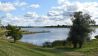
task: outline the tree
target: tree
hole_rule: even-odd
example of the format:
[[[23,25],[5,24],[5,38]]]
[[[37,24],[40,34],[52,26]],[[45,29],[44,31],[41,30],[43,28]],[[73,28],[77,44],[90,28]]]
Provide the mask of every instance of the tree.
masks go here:
[[[10,25],[9,25],[5,28],[8,30],[6,34],[7,38],[8,37],[10,36],[14,41],[15,44],[16,40],[18,40],[22,38],[22,34],[21,30],[20,32],[21,28],[18,28],[14,26]]]
[[[89,36],[90,33],[94,31],[94,29],[89,25],[94,25],[95,23],[95,21],[90,18],[92,17],[88,14],[80,12],[75,12],[72,16],[72,22],[73,24],[71,28],[70,29],[69,36],[67,40],[71,41],[73,45],[73,48],[77,48],[77,46],[78,44],[80,49],[81,48],[84,42]]]

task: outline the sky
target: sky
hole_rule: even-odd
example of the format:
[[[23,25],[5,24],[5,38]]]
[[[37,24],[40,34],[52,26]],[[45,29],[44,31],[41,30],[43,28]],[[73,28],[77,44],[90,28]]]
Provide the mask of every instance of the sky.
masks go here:
[[[78,11],[82,11],[82,12],[90,14],[92,16],[91,18],[96,21],[96,24],[98,24],[98,0],[0,0],[0,19],[2,24],[5,25],[10,24],[20,26],[39,26],[54,25],[71,25],[72,23],[70,18],[70,14],[72,14],[74,12]]]

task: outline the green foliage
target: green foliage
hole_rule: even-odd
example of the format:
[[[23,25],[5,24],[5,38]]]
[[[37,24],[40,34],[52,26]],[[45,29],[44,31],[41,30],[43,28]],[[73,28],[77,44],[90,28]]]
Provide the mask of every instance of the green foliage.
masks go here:
[[[51,42],[45,42],[44,44],[43,42],[43,47],[52,47]]]
[[[98,35],[96,35],[95,38],[98,39]]]
[[[53,47],[64,47],[66,44],[66,40],[55,40],[57,41],[53,41],[52,44]]]
[[[9,35],[13,40],[14,38],[14,42],[16,42],[16,40],[18,40],[22,38],[22,34],[21,30],[20,32],[21,28],[18,28],[14,26],[9,25],[5,28],[8,30],[6,34],[7,38]]]
[[[89,17],[92,17],[88,14],[84,14],[81,12],[75,12],[73,16],[72,14],[72,22],[73,24],[71,28],[70,29],[69,36],[68,40],[71,41],[72,41],[73,44],[76,49],[77,43],[79,44],[82,45],[84,41],[88,38],[90,33],[94,31],[94,29],[89,25],[94,25],[95,23],[96,22]],[[81,47],[83,46],[79,46]]]
[[[43,43],[43,47],[65,47],[66,45],[66,40],[58,40],[51,42],[47,42]]]

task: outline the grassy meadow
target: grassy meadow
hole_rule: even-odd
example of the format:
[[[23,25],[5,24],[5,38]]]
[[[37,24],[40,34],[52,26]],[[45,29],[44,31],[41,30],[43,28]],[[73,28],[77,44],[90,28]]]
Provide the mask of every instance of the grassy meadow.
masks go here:
[[[83,48],[80,49],[76,48],[78,49],[69,48],[63,47],[65,48],[46,48],[40,47],[30,44],[21,42],[11,43],[5,40],[0,40],[0,56],[98,56],[98,39],[94,40],[92,40],[92,41],[85,44]]]

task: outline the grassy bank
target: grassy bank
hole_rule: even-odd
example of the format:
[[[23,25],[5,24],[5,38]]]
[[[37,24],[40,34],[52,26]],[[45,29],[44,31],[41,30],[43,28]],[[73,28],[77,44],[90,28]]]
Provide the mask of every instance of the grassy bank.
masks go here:
[[[40,47],[35,46],[30,44],[18,42],[14,43],[9,43],[9,42],[4,40],[0,40],[0,56],[58,56],[60,55],[56,53],[55,50],[51,49],[44,49]]]
[[[9,42],[5,40],[0,40],[0,56],[67,56],[65,55],[70,56],[98,56],[98,40],[94,40],[90,42],[86,43],[84,47],[80,49],[65,48],[46,48],[38,47],[34,45],[29,44],[20,42],[12,43]]]

